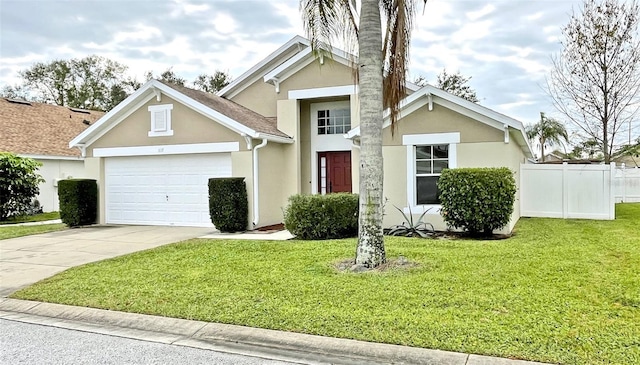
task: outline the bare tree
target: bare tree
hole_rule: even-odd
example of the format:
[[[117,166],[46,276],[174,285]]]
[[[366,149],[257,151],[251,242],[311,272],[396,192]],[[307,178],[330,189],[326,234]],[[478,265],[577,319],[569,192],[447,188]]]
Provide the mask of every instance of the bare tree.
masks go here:
[[[635,0],[622,5],[616,0],[585,0],[578,14],[574,13],[569,22],[563,29],[563,52],[552,57],[552,70],[547,82],[548,90],[557,109],[582,132],[583,138],[595,140],[602,151],[605,163],[609,163],[616,144],[616,137],[625,124],[631,125],[640,107],[640,39],[638,31],[640,8]]]

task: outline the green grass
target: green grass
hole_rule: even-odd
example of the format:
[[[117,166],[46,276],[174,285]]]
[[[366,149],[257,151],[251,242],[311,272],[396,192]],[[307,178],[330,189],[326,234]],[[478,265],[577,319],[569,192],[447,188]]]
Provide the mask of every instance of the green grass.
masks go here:
[[[354,254],[355,240],[274,242],[229,240],[192,240],[72,269],[14,294],[18,298],[250,326],[405,345],[566,364],[640,364],[640,204],[618,204],[616,221],[590,221],[543,219],[521,219],[514,238],[497,241],[449,240],[426,240],[391,237],[386,238],[388,256],[392,258],[402,255],[421,265],[408,271],[395,270],[362,274],[340,273],[332,265]]]
[[[0,227],[0,240],[19,237],[62,230],[68,227],[64,224],[42,224],[44,225],[24,226],[4,226]]]
[[[49,212],[45,213],[42,213],[34,215],[20,216],[13,217],[8,219],[4,221],[0,221],[0,225],[12,224],[30,222],[38,222],[52,220],[60,219],[60,215],[59,212]]]

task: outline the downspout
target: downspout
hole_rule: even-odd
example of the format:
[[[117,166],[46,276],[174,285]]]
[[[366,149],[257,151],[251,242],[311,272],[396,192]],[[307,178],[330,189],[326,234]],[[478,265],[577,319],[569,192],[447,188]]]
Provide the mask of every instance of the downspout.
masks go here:
[[[263,138],[262,143],[254,147],[253,152],[253,218],[253,227],[255,228],[259,222],[259,178],[258,155],[258,149],[259,149],[267,145],[267,140]]]

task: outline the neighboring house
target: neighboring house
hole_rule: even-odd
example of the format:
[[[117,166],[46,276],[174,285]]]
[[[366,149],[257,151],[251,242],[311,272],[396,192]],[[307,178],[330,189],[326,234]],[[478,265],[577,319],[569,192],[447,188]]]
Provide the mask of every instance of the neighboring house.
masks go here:
[[[570,160],[564,154],[559,151],[555,151],[545,155],[544,159],[539,160],[538,162],[542,162],[542,160],[544,160],[545,163],[560,162],[567,160]]]
[[[617,156],[612,159],[613,160],[611,161],[616,163],[616,165],[620,166],[624,163],[625,167],[630,168],[640,167],[640,155],[629,154],[621,156]]]
[[[72,140],[69,146],[83,149],[87,174],[99,180],[100,188],[99,223],[210,226],[206,182],[209,177],[245,177],[247,185],[250,208],[250,228],[281,223],[288,196],[299,193],[358,192],[359,120],[357,89],[353,81],[352,57],[336,49],[331,57],[314,59],[307,39],[295,37],[215,95],[151,80],[92,126]],[[463,167],[505,166],[515,171],[517,181],[519,168],[532,154],[520,122],[431,86],[421,88],[408,84],[408,97],[402,102],[400,119],[393,137],[386,121],[384,130],[385,186],[384,195],[389,198],[384,225],[398,224],[402,218],[393,205],[418,213],[433,207],[428,216],[440,229],[444,228],[438,209],[435,182],[442,168]],[[517,202],[509,231],[520,216]]]
[[[69,148],[69,141],[105,114],[101,112],[19,100],[0,98],[0,151],[11,152],[24,157],[30,157],[42,163],[38,172],[46,181],[40,185],[40,193],[37,198],[45,212],[59,210],[57,190],[57,180],[75,177],[80,177],[84,175],[84,163],[77,148]]]

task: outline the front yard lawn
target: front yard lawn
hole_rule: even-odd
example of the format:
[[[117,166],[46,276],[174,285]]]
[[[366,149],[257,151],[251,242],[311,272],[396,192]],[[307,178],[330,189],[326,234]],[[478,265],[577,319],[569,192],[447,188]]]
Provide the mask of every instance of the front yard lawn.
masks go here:
[[[386,237],[389,258],[403,257],[420,264],[413,269],[357,274],[336,272],[334,264],[354,254],[355,240],[273,242],[229,240],[192,240],[72,269],[11,295],[17,298],[226,323],[338,337],[565,364],[640,364],[640,204],[618,204],[616,221],[589,221],[545,219],[522,219],[513,238],[495,241],[447,240],[427,240]]]
[[[26,226],[10,225],[0,226],[0,240],[43,233],[62,230],[68,227],[64,224],[60,223],[58,224],[46,224],[40,225]]]
[[[41,213],[33,215],[19,216],[14,217],[7,219],[9,220],[0,221],[0,225],[12,224],[30,222],[37,222],[60,219],[60,212],[47,212],[45,213]]]

